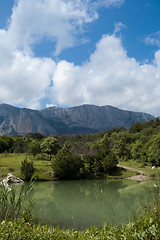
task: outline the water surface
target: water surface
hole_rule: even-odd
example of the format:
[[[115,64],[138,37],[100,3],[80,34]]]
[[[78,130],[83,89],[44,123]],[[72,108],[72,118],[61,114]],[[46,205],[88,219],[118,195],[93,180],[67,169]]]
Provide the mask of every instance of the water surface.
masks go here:
[[[117,181],[101,180],[82,180],[78,181],[68,181],[46,182],[35,182],[33,190],[33,196],[36,202],[35,209],[35,215],[38,222],[51,225],[58,225],[62,227],[72,227],[80,229],[87,227],[90,225],[101,225],[105,223],[118,225],[133,217],[138,209],[144,209],[153,199],[153,183],[149,181],[145,183],[128,180]]]

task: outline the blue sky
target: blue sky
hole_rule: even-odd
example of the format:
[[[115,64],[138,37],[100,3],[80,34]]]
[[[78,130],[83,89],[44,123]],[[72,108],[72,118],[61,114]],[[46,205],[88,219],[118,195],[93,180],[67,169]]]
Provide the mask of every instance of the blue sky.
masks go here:
[[[21,107],[26,107],[34,109],[41,109],[46,107],[55,105],[65,107],[81,105],[82,104],[109,105],[128,110],[147,112],[156,116],[160,116],[160,0],[154,0],[53,0],[0,0],[0,103],[4,102],[10,104]]]

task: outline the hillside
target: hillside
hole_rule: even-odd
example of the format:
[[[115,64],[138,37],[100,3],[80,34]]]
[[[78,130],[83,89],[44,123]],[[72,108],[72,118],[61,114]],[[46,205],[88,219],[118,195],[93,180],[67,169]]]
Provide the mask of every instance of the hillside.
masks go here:
[[[0,104],[0,135],[6,135],[10,136],[15,135],[24,135],[28,133],[33,133],[38,132],[44,135],[50,135],[54,134],[59,135],[67,134],[86,133],[93,133],[105,131],[111,129],[115,127],[119,127],[123,126],[128,129],[133,123],[138,122],[143,122],[148,121],[155,118],[155,117],[146,113],[128,111],[119,109],[111,106],[103,106],[101,107],[93,105],[84,105],[75,107],[67,108],[63,108],[53,107],[44,109],[40,111],[23,108],[18,108],[10,105],[4,104]]]

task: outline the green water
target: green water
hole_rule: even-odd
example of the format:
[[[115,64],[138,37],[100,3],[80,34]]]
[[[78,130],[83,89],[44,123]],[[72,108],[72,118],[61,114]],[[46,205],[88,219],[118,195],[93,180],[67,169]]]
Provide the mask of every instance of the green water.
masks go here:
[[[68,181],[46,182],[38,182],[34,184],[33,195],[36,203],[35,208],[35,212],[36,220],[41,223],[63,227],[71,227],[81,229],[89,226],[90,225],[101,225],[105,223],[118,225],[133,217],[138,209],[143,210],[147,204],[153,201],[153,184],[151,181],[144,183],[128,180],[122,181],[94,180],[82,180],[78,181]]]

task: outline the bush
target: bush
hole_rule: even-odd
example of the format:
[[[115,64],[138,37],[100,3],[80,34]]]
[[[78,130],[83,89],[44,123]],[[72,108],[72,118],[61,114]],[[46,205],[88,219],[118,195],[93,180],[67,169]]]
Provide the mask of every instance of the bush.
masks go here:
[[[31,162],[26,159],[23,159],[25,160],[21,162],[21,173],[22,175],[24,180],[29,181],[30,181],[34,173],[34,171],[33,162]]]
[[[55,176],[62,179],[71,179],[80,178],[81,173],[83,168],[83,163],[82,159],[80,155],[73,154],[69,147],[66,145],[64,145],[64,146],[57,154],[54,158],[53,161],[52,166]]]

